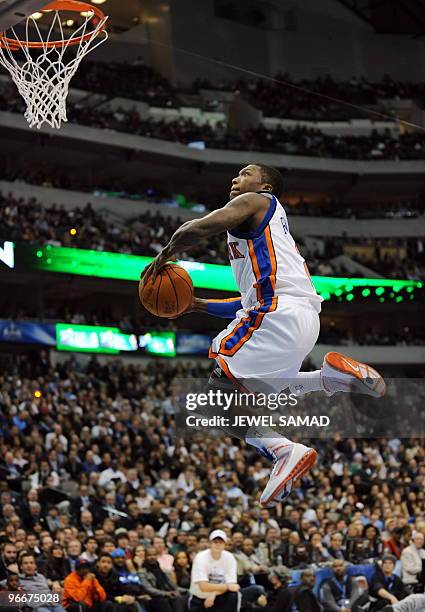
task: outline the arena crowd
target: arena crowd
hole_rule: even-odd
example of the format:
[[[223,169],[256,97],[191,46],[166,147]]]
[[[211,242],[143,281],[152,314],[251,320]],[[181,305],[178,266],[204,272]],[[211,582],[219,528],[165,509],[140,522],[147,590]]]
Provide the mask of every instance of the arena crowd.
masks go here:
[[[220,196],[212,195],[207,190],[203,192],[196,191],[188,186],[184,194],[177,194],[166,190],[163,185],[153,184],[142,179],[138,180],[138,193],[127,186],[124,178],[115,181],[111,180],[103,180],[94,184],[82,181],[80,176],[70,177],[69,173],[53,166],[41,165],[32,162],[28,167],[12,168],[0,168],[2,179],[10,181],[22,181],[29,184],[86,192],[105,197],[124,198],[134,200],[141,200],[153,204],[177,207],[182,205],[179,200],[181,195],[185,198],[184,207],[196,205],[202,207],[206,210],[212,210],[225,201],[226,194]],[[424,215],[425,207],[425,199],[422,194],[415,197],[389,201],[368,200],[353,202],[347,202],[342,198],[328,197],[322,200],[308,201],[305,197],[288,194],[289,200],[285,203],[289,215],[312,216],[358,219],[388,219],[419,218]]]
[[[158,209],[155,213],[145,212],[126,223],[110,223],[104,214],[100,214],[89,203],[83,208],[67,209],[59,205],[45,206],[33,199],[26,201],[16,198],[11,194],[0,194],[0,237],[11,240],[27,242],[33,244],[47,244],[142,255],[155,256],[169,240],[182,221],[164,214]],[[425,252],[422,238],[398,239],[352,239],[345,236],[330,238],[320,236],[320,248],[303,247],[301,242],[301,251],[307,259],[311,273],[326,276],[368,276],[358,269],[353,273],[337,257],[343,254],[388,278],[404,278],[419,279],[424,276]],[[223,264],[229,263],[226,244],[222,236],[214,236],[187,253],[182,253],[182,259]]]
[[[374,129],[368,136],[330,136],[317,129],[298,125],[292,128],[286,128],[279,126],[272,130],[262,125],[256,128],[241,130],[230,129],[225,123],[219,122],[214,127],[209,124],[199,125],[189,118],[182,118],[170,121],[142,118],[136,108],[129,110],[122,108],[111,110],[107,108],[92,108],[76,103],[68,102],[68,118],[70,122],[101,129],[111,130],[188,145],[193,142],[202,143],[209,148],[265,152],[280,154],[335,158],[354,160],[414,160],[425,158],[425,135],[421,132],[406,132],[395,138],[387,129],[383,134]],[[0,110],[21,113],[25,113],[25,104],[14,86],[6,86],[0,90]]]
[[[313,441],[320,454],[320,462],[283,505],[271,510],[261,509],[257,500],[269,474],[269,464],[249,447],[226,437],[210,438],[202,432],[191,434],[176,428],[177,378],[207,376],[207,370],[199,362],[173,363],[157,360],[129,366],[115,358],[107,364],[93,357],[84,365],[73,357],[52,366],[47,353],[43,353],[3,358],[0,379],[0,448],[1,452],[0,579],[5,588],[19,581],[23,589],[63,594],[70,610],[76,598],[82,600],[83,609],[169,612],[185,610],[191,569],[195,555],[209,546],[209,534],[216,528],[225,532],[227,549],[235,556],[244,609],[279,612],[291,589],[295,570],[303,570],[301,585],[308,586],[310,598],[316,574],[327,567],[341,583],[349,565],[373,567],[382,560],[361,599],[384,604],[423,591],[423,571],[425,522],[424,471],[424,448],[420,439],[343,439],[339,436]],[[325,612],[346,609],[336,603],[332,578],[318,593]],[[393,599],[378,595],[385,586]],[[81,592],[85,578],[93,590]],[[300,607],[300,612],[323,609]]]
[[[396,81],[386,74],[379,82],[371,82],[363,77],[355,77],[345,81],[336,81],[328,74],[313,80],[295,80],[287,72],[274,75],[275,82],[264,79],[240,79],[212,82],[198,77],[190,86],[182,84],[177,89],[156,71],[144,63],[143,58],[138,58],[131,63],[115,63],[85,62],[84,70],[78,71],[73,80],[73,86],[90,91],[144,101],[153,106],[166,107],[177,107],[185,105],[185,94],[199,95],[202,90],[215,90],[239,92],[266,116],[271,117],[316,120],[346,120],[352,118],[367,116],[367,112],[315,95],[319,94],[358,105],[384,111],[379,100],[392,99],[415,99],[422,108],[425,102],[425,92],[423,83],[413,83]]]

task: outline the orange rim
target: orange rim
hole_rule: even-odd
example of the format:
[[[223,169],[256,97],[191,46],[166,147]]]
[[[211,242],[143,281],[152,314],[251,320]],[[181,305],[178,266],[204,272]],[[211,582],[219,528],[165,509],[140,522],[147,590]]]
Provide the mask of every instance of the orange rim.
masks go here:
[[[19,50],[21,45],[30,48],[44,48],[61,47],[65,45],[75,45],[92,37],[94,29],[87,34],[66,40],[62,39],[47,42],[29,41],[9,38],[0,32],[0,47],[9,48],[12,50]],[[90,11],[101,20],[105,20],[99,29],[98,33],[104,30],[106,26],[105,15],[98,6],[89,4],[78,0],[55,0],[41,9],[41,11],[55,11],[86,12]]]

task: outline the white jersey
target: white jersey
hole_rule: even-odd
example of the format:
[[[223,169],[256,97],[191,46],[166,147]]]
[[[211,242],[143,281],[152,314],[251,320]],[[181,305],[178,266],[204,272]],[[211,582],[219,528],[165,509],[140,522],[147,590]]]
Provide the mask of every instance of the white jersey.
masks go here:
[[[305,298],[314,309],[319,313],[323,299],[318,295],[311,280],[305,261],[299,252],[289,229],[286,212],[275,196],[266,192],[261,193],[270,199],[270,206],[259,228],[255,232],[244,233],[233,231],[227,234],[229,256],[233,273],[242,298],[242,306],[247,309],[259,304],[266,306],[272,302],[274,296],[289,296],[295,298]]]
[[[228,233],[228,247],[233,273],[240,291],[242,307],[236,312],[234,320],[213,339],[209,355],[216,360],[228,378],[242,380],[248,389],[259,390],[258,381],[263,381],[278,392],[285,388],[297,375],[304,359],[311,351],[317,340],[320,328],[319,316],[322,299],[317,293],[313,285],[304,260],[300,254],[290,233],[285,211],[274,195],[264,193],[270,200],[270,206],[259,228],[255,232],[243,233],[234,230]]]

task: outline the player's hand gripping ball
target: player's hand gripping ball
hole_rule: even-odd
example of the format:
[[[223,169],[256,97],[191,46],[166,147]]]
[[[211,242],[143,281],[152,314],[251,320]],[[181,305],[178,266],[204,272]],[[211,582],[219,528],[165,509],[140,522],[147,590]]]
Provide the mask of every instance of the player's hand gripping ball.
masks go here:
[[[178,316],[189,309],[193,302],[193,285],[189,274],[178,264],[171,263],[165,265],[159,269],[154,281],[150,275],[146,280],[143,276],[139,284],[139,298],[144,307],[151,313],[160,317],[169,318]]]

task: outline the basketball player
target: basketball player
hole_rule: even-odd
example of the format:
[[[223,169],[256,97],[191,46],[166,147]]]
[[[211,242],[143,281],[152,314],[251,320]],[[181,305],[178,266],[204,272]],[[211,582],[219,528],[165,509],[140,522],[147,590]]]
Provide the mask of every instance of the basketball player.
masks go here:
[[[336,352],[326,353],[321,369],[314,372],[299,372],[301,365],[316,343],[320,328],[319,317],[322,299],[315,290],[306,265],[291,235],[285,211],[279,200],[283,191],[283,178],[279,170],[257,163],[245,166],[232,181],[228,203],[222,208],[214,211],[203,217],[186,222],[175,232],[170,241],[145,271],[144,278],[155,278],[160,268],[177,254],[199,244],[201,240],[226,231],[231,266],[241,297],[224,300],[203,300],[195,297],[190,310],[232,319],[231,324],[213,339],[210,355],[218,364],[209,382],[225,377],[237,384],[248,380],[251,391],[253,381],[267,381],[267,386],[277,392],[288,387],[297,396],[318,390],[330,395],[340,391],[356,391],[379,397],[385,393],[385,384],[380,374],[369,366]],[[272,460],[274,465],[267,485],[259,501],[266,507],[272,506],[289,495],[294,483],[314,465],[318,454],[314,449],[291,441],[270,428],[246,427],[241,435],[241,428],[230,432],[257,447],[260,453]]]

